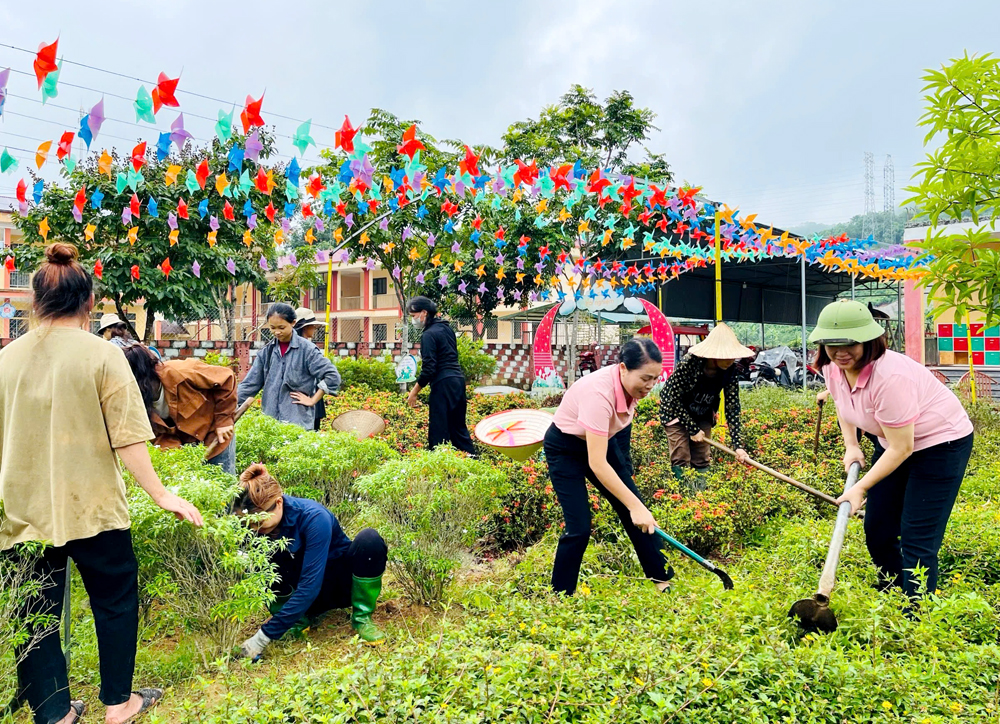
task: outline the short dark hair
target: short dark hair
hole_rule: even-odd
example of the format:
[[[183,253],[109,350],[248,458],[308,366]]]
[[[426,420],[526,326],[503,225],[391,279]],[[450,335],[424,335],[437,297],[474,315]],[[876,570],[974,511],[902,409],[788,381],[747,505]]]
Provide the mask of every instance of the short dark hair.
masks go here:
[[[125,337],[127,334],[127,325],[123,322],[116,324],[112,325],[106,328],[105,331],[110,331],[113,338],[114,337]]]
[[[659,348],[652,339],[643,337],[629,339],[622,347],[620,353],[620,361],[625,364],[627,370],[635,370],[650,362],[662,363],[662,355]]]
[[[274,316],[278,316],[293,325],[296,323],[296,318],[295,309],[287,303],[274,303],[269,308],[267,312],[266,319],[269,319]]]
[[[418,296],[411,299],[408,304],[408,313],[412,314],[426,311],[430,317],[436,316],[438,309],[437,304],[430,299],[424,296]]]
[[[882,335],[873,340],[862,343],[863,347],[863,352],[858,364],[858,369],[862,369],[869,364],[881,358],[887,351],[884,335]],[[826,345],[820,344],[815,360],[815,366],[820,370],[833,362],[826,351]]]

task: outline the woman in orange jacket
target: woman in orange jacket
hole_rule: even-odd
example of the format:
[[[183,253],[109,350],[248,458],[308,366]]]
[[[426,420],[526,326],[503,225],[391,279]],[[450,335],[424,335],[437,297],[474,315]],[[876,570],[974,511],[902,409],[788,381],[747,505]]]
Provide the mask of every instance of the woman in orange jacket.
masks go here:
[[[209,365],[197,359],[160,361],[148,348],[136,343],[123,350],[138,384],[155,437],[154,444],[164,448],[176,448],[186,444],[203,444],[210,446],[217,441],[216,452],[208,461],[235,475],[234,417],[237,406],[237,384],[234,372],[229,368]]]

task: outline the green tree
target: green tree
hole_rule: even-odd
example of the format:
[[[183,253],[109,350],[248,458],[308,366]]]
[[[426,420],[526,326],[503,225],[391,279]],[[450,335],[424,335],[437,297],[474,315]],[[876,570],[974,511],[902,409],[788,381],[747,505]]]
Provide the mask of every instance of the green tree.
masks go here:
[[[142,167],[136,171],[131,158],[112,157],[103,167],[96,153],[81,161],[71,173],[64,168],[62,182],[46,184],[41,200],[23,216],[15,214],[15,222],[27,241],[16,249],[15,263],[22,269],[37,269],[45,244],[57,240],[73,242],[80,250],[81,262],[98,276],[97,294],[113,301],[120,316],[125,319],[125,307],[142,301],[147,312],[145,330],[131,330],[138,340],[151,341],[155,314],[176,321],[218,316],[229,338],[234,336],[232,309],[235,286],[249,283],[263,290],[267,285],[261,259],[272,269],[276,260],[275,242],[276,226],[267,220],[265,210],[269,203],[283,208],[283,203],[257,189],[251,180],[251,167],[265,164],[273,150],[273,136],[262,132],[259,165],[244,160],[235,174],[230,168],[229,152],[245,139],[236,135],[223,145],[216,138],[209,149],[186,144],[183,150],[159,161],[154,150],[147,151]],[[206,160],[209,172],[203,188],[188,189],[184,180]],[[85,198],[79,223],[74,216],[74,204],[81,190]],[[247,201],[256,215],[256,230],[248,230]],[[133,198],[137,199],[141,214],[126,220]],[[189,218],[179,218],[178,205],[183,198]],[[177,233],[171,238],[171,217],[176,216]],[[203,217],[198,208],[204,200],[209,204]],[[214,218],[219,226],[210,238]],[[155,201],[156,215],[151,214],[151,200]],[[104,198],[95,204],[94,194]],[[47,240],[41,231],[48,227]],[[231,206],[228,219],[225,204]]]
[[[591,90],[575,84],[560,100],[558,104],[544,108],[537,119],[530,119],[512,124],[504,135],[504,157],[509,160],[520,159],[535,159],[539,165],[580,161],[585,168],[598,167],[632,175],[645,176],[662,181],[670,181],[669,167],[662,155],[648,153],[643,163],[635,164],[629,160],[629,150],[647,140],[651,131],[658,130],[653,124],[655,113],[649,109],[636,107],[633,96],[627,91],[615,91],[601,104]]]
[[[964,55],[938,70],[929,70],[924,77],[925,111],[918,124],[927,128],[924,144],[940,143],[918,166],[914,184],[906,189],[914,195],[907,201],[915,203],[933,228],[943,220],[975,219],[981,222],[963,233],[951,233],[946,226],[930,229],[921,246],[929,256],[927,276],[924,281],[936,306],[937,315],[953,308],[959,320],[971,312],[983,314],[990,326],[1000,320],[1000,251],[992,234],[992,228],[1000,213],[1000,60],[989,55]]]

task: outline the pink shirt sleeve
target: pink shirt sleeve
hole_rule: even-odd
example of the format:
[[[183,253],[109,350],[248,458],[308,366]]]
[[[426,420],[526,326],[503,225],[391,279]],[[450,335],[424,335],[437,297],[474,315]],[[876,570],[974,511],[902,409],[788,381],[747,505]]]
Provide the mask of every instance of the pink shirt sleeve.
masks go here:
[[[591,394],[587,398],[580,400],[580,409],[578,415],[578,422],[585,430],[604,437],[609,437],[612,419],[614,415],[614,404],[602,394]]]
[[[883,427],[898,428],[913,424],[918,418],[920,413],[917,395],[912,392],[913,381],[903,374],[893,374],[880,384],[878,393],[875,397],[875,405],[874,416],[877,422]]]

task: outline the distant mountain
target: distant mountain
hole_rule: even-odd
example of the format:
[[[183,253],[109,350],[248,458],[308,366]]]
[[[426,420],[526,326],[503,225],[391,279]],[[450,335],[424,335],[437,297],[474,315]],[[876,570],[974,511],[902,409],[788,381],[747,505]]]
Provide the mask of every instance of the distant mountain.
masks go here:
[[[793,233],[804,237],[808,237],[830,229],[832,225],[828,223],[808,222],[804,222],[787,229]]]

